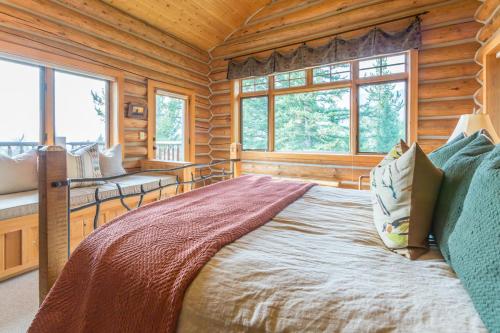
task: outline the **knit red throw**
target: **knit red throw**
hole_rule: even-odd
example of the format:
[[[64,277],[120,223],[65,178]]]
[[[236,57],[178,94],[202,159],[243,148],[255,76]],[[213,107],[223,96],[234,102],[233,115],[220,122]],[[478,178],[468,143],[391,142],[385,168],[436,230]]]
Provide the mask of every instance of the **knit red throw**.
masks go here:
[[[308,184],[274,180],[269,177],[249,175],[215,184],[148,205],[130,212],[99,228],[80,244],[69,259],[58,279],[41,306],[28,332],[175,332],[185,291],[204,265],[223,247],[266,223],[287,206],[303,195],[314,184]]]

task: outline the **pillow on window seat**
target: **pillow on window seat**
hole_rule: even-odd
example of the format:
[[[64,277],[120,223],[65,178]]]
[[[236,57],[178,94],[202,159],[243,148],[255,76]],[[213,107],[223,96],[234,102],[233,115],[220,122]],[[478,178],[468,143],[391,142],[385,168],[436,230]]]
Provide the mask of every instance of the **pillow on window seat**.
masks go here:
[[[0,194],[6,194],[27,191],[33,190],[38,187],[37,154],[37,150],[31,150],[31,151],[11,157],[0,153]]]
[[[72,179],[77,178],[102,178],[99,162],[99,157],[98,144],[96,143],[79,149],[67,154],[67,177]],[[90,186],[103,184],[105,182],[99,181],[87,181],[89,182],[77,183],[71,183],[71,188],[77,187]]]
[[[475,138],[472,141],[449,159],[442,168],[444,172],[444,177],[434,215],[433,222],[433,232],[442,254],[448,263],[450,263],[450,259],[448,247],[448,240],[462,211],[464,201],[468,191],[471,180],[477,168],[489,152],[494,148],[494,144],[490,140],[485,134],[478,132],[470,136]]]
[[[490,332],[500,332],[500,145],[497,145],[492,152],[487,155],[474,174],[464,204],[463,210],[449,239],[448,246],[451,265],[466,288],[470,295],[475,307],[484,323]]]
[[[103,151],[99,153],[99,160],[101,172],[104,177],[109,177],[126,174],[126,172],[122,164],[122,148],[121,144],[118,144],[113,147],[109,149]]]
[[[380,164],[371,171],[371,190],[373,198],[373,211],[375,225],[380,236],[386,246],[393,251],[414,260],[428,250],[428,238],[431,227],[433,211],[440,187],[442,176],[442,171],[435,167],[426,155],[416,143],[406,151],[396,146]]]

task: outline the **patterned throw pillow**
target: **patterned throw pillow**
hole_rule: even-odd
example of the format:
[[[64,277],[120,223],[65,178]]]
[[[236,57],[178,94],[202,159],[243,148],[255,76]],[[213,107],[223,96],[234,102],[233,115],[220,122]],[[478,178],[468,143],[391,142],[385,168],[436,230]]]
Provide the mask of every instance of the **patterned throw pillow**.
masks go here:
[[[82,178],[102,178],[99,161],[99,157],[98,144],[93,144],[79,149],[73,152],[67,152],[67,177],[71,179]],[[99,185],[105,183],[101,181],[88,181],[90,182],[76,183],[72,183],[70,187],[79,187]]]
[[[428,250],[428,238],[431,227],[432,217],[443,174],[441,170],[436,168],[417,144],[413,144],[411,148],[401,154],[399,158],[393,151],[376,167],[371,171],[371,190],[373,198],[373,210],[375,226],[382,240],[388,248],[411,259],[416,259]],[[395,146],[396,150],[401,149]]]
[[[496,145],[493,151],[488,154],[475,172],[473,177],[463,206],[463,210],[449,239],[449,250],[452,267],[469,293],[474,304],[486,327],[492,332],[500,332],[500,145]]]

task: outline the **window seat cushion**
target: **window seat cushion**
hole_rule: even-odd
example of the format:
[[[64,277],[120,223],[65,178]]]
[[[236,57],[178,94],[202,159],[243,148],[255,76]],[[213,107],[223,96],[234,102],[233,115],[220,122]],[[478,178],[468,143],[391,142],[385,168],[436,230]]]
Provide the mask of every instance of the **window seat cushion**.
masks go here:
[[[175,183],[177,177],[170,175],[148,174],[141,174],[115,179],[112,183],[108,183],[98,186],[99,190],[99,197],[102,199],[111,197],[119,194],[116,183],[120,184],[124,194],[140,193],[142,184],[145,191],[158,189],[160,180],[162,185]],[[38,190],[19,192],[15,193],[0,195],[0,221],[28,215],[36,214],[38,211]],[[96,186],[87,187],[73,188],[71,191],[71,203],[72,207],[79,206],[94,201],[95,197],[95,192]]]

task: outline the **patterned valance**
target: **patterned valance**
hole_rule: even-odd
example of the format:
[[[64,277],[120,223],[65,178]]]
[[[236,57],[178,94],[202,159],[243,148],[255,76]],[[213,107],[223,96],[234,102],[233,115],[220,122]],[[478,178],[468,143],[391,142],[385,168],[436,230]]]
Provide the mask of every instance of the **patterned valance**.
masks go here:
[[[420,19],[417,17],[413,23],[403,31],[392,33],[386,32],[378,28],[373,29],[365,35],[360,37],[347,40],[340,38],[335,38],[325,45],[313,48],[304,44],[294,51],[290,53],[285,54],[274,51],[271,56],[265,59],[259,59],[252,57],[240,62],[231,60],[228,65],[228,79],[236,79],[248,77],[268,75],[277,72],[283,72],[301,69],[316,66],[361,58],[404,51],[421,47],[421,34]]]

